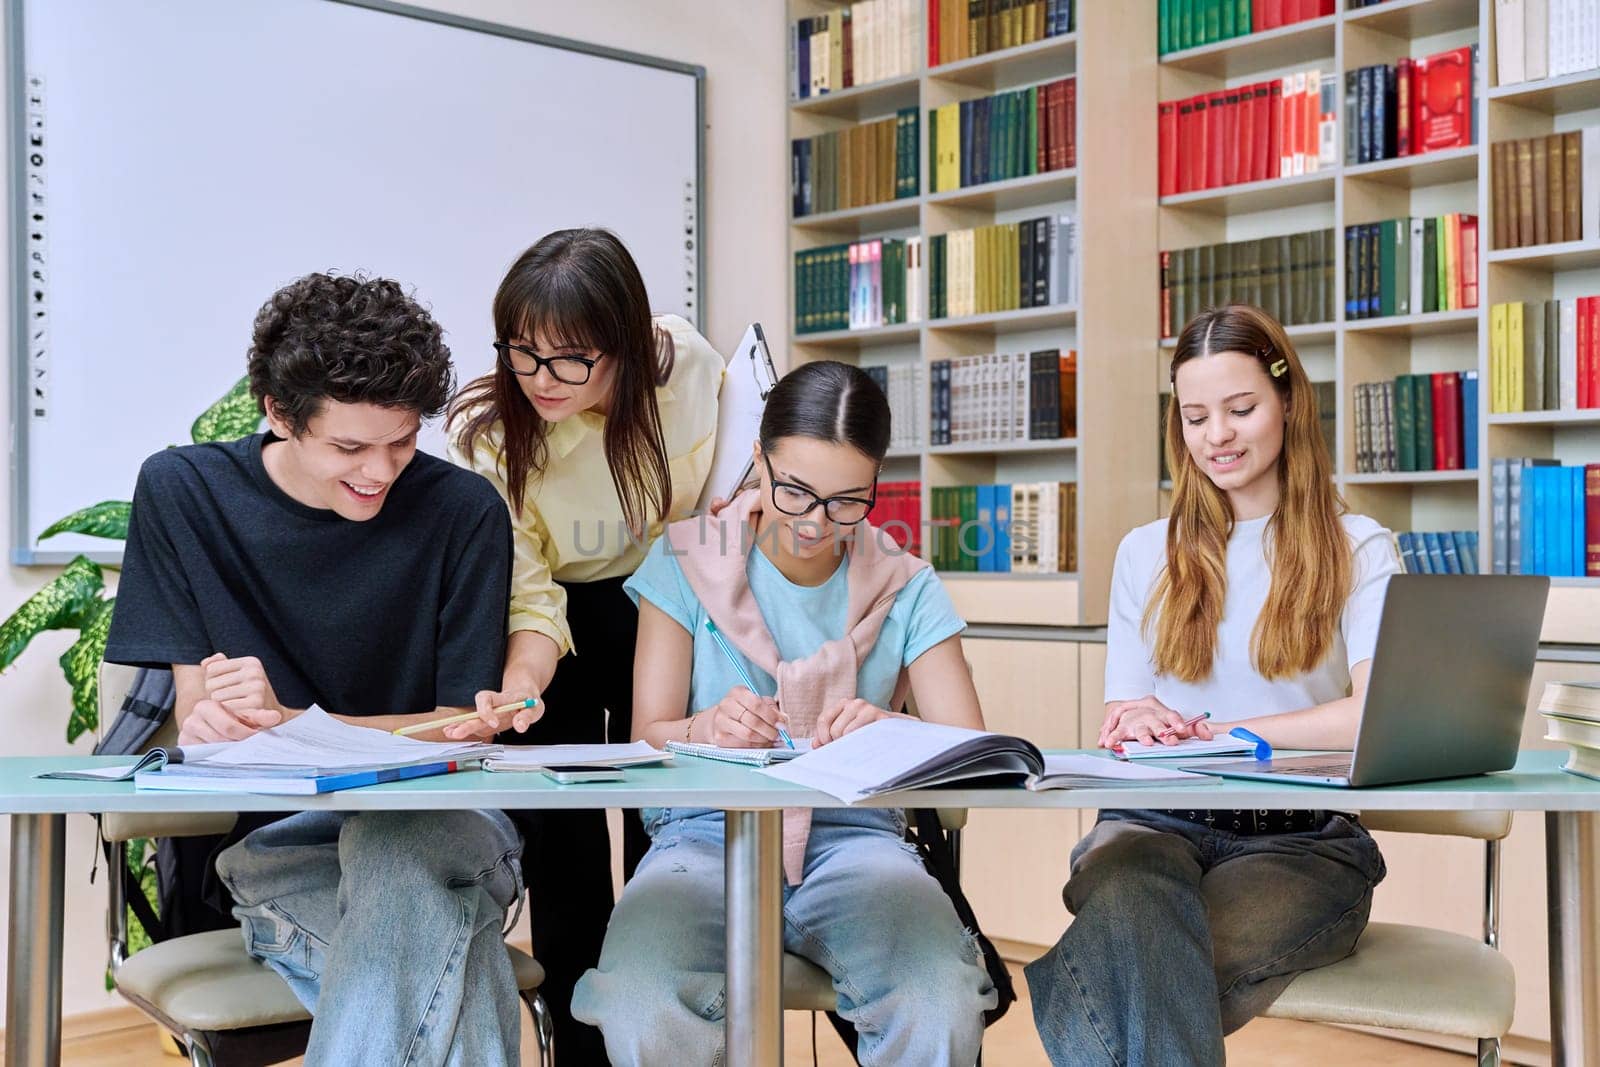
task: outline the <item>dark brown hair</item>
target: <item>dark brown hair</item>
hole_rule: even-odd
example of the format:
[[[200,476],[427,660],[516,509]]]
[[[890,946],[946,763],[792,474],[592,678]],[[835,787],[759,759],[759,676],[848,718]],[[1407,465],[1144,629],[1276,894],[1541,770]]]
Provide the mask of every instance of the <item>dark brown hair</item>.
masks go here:
[[[391,279],[311,273],[275,292],[258,311],[246,360],[251,392],[264,412],[267,397],[295,435],[303,434],[326,400],[411,410],[427,420],[443,410],[453,384],[450,354],[435,319]]]
[[[883,391],[869,375],[857,367],[837,361],[821,360],[802,364],[781,377],[769,394],[760,424],[758,439],[763,452],[770,454],[782,438],[797,436],[850,445],[878,464],[885,458],[890,438],[890,409]]]
[[[653,325],[646,287],[633,259],[619,239],[607,230],[582,228],[551,232],[517,258],[495,293],[492,310],[496,340],[545,338],[553,345],[595,350],[615,364],[603,446],[625,520],[632,531],[642,534],[653,516],[665,520],[671,499],[671,476],[654,390],[669,380],[674,360],[671,337]],[[494,371],[469,383],[452,404],[446,430],[463,421],[456,439],[461,452],[470,457],[478,439],[498,423],[504,428],[499,460],[515,511],[522,512],[529,477],[546,466],[548,425],[522,393],[515,376],[497,360]]]
[[[1352,586],[1352,546],[1340,520],[1346,509],[1332,483],[1331,462],[1320,428],[1318,402],[1306,371],[1281,325],[1260,307],[1235,304],[1201,311],[1182,330],[1172,362],[1172,381],[1183,363],[1224,353],[1238,353],[1256,359],[1286,408],[1284,435],[1276,473],[1280,490],[1279,504],[1268,522],[1271,586],[1252,633],[1251,650],[1254,667],[1266,679],[1286,678],[1312,670],[1328,655]],[[1154,661],[1157,672],[1195,683],[1211,675],[1227,586],[1226,556],[1235,518],[1228,497],[1194,462],[1184,438],[1180,398],[1175,392],[1167,408],[1165,445],[1174,485],[1166,548],[1167,564],[1153,590],[1142,621],[1146,632],[1155,629]]]

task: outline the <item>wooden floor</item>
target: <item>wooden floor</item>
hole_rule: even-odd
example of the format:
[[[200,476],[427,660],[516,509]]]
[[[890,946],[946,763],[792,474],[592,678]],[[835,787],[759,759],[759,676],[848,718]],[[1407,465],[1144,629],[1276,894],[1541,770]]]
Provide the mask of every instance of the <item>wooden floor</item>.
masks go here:
[[[1470,1063],[1472,1057],[1317,1025],[1264,1019],[1254,1022],[1228,1039],[1228,1067],[1313,1067],[1317,1065],[1361,1064],[1368,1067],[1461,1067]],[[63,1062],[79,1067],[175,1067],[185,1061],[164,1054],[156,1030],[143,1027],[137,1032],[122,1031],[68,1041],[63,1049]],[[1019,968],[1014,968],[1019,1000],[999,1023],[988,1031],[985,1041],[985,1063],[1001,1067],[1050,1067],[1039,1042],[1027,1004],[1025,981]],[[785,1065],[801,1067],[812,1062],[811,1015],[792,1012],[785,1017]],[[817,1025],[817,1059],[821,1067],[850,1067],[854,1063],[827,1023],[819,1018]],[[531,1032],[524,1012],[523,1062],[532,1066],[538,1063]]]

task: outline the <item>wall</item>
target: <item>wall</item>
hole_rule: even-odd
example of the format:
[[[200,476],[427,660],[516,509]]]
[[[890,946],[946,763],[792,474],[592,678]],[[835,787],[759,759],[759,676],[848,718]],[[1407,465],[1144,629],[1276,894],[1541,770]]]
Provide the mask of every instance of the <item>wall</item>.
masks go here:
[[[644,0],[586,0],[582,3],[557,3],[551,0],[442,0],[420,6],[698,65],[706,69],[705,276],[706,331],[714,344],[724,351],[736,342],[750,319],[763,319],[782,359],[788,307],[783,249],[788,174],[784,129],[784,28],[782,4],[719,0],[667,4]],[[94,848],[93,822],[85,816],[69,818],[64,985],[64,1009],[70,1015],[121,1003],[103,990],[105,871],[88,884]],[[65,752],[64,725],[69,693],[55,661],[70,643],[68,635],[54,634],[39,638],[0,685],[0,752],[7,754]],[[0,615],[10,612],[56,573],[45,569],[9,567],[0,573]],[[9,825],[0,827],[0,902],[9,902]],[[9,473],[0,469],[0,529],[9,528]],[[194,413],[172,412],[175,439]],[[8,309],[0,308],[0,336],[9,337]],[[0,439],[9,440],[11,414],[4,413]],[[4,951],[6,931],[0,925],[0,952]],[[555,149],[550,165],[564,165]]]

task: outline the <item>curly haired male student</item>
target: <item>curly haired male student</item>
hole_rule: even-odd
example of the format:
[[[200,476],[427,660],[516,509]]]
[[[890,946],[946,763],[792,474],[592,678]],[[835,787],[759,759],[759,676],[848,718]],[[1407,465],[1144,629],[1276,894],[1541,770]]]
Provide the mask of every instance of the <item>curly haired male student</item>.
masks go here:
[[[353,724],[387,730],[470,710],[476,692],[500,684],[511,564],[511,536],[506,508],[489,482],[416,448],[420,423],[442,411],[452,387],[450,356],[437,322],[393,280],[310,273],[275,293],[257,314],[248,359],[250,385],[271,430],[236,441],[166,449],[145,461],[138,480],[107,660],[173,669],[182,743],[237,741],[317,706]],[[515,983],[502,938],[508,906],[521,895],[520,836],[500,811],[310,813],[269,821],[243,819],[214,863],[250,952],[281,973],[314,1016],[308,1063],[516,1063],[519,1037]],[[452,727],[452,736],[490,736],[513,720]]]

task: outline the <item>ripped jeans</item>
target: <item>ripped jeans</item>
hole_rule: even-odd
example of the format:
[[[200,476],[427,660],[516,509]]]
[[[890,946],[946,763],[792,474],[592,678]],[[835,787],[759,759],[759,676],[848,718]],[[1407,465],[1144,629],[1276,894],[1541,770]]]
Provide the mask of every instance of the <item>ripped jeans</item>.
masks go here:
[[[980,1051],[984,1011],[996,1004],[996,994],[970,934],[963,928],[950,901],[903,838],[904,816],[897,810],[837,809],[815,811],[800,886],[784,886],[784,949],[813,961],[832,976],[841,1014],[859,1031],[858,1059],[863,1066],[908,1064],[971,1065]],[[601,1028],[612,1064],[722,1064],[724,1056],[724,821],[720,811],[655,809],[644,812],[653,843],[615,908],[598,965],[581,977],[573,997],[573,1016]]]
[[[315,1019],[305,1060],[309,1065],[371,1063],[495,1067],[519,1062],[520,1017],[516,984],[503,939],[507,909],[521,897],[520,836],[502,811],[304,811],[256,830],[218,856],[217,873],[234,897],[248,952],[280,973]]]

